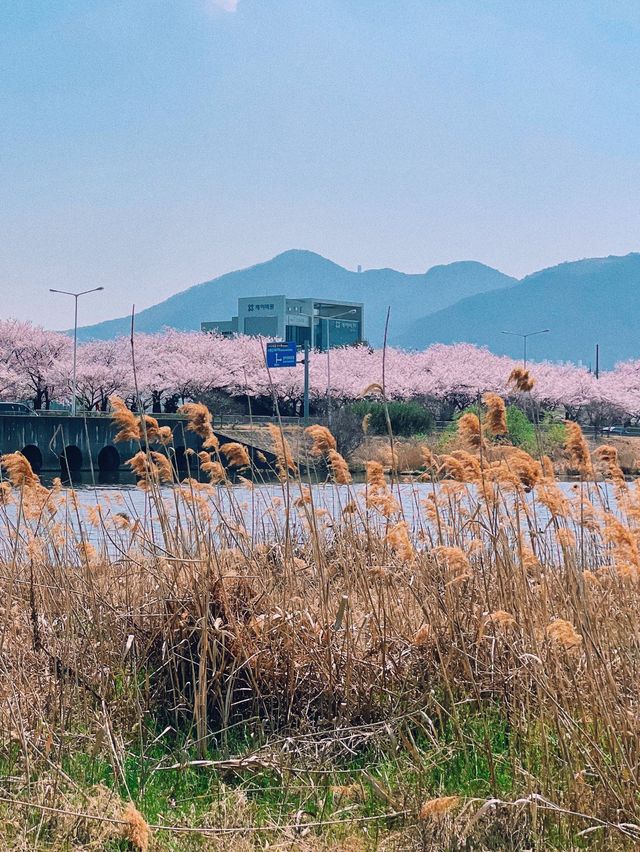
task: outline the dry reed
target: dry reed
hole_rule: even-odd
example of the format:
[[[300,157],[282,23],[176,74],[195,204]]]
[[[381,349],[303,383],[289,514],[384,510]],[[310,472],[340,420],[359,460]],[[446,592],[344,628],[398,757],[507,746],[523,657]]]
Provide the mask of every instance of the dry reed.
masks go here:
[[[308,770],[314,791],[337,754],[356,755],[359,769],[377,749],[410,766],[411,785],[361,772],[357,782],[328,780],[324,791],[358,809],[366,790],[419,823],[426,848],[453,848],[471,822],[474,832],[495,805],[506,777],[529,816],[515,848],[549,848],[561,822],[572,845],[588,817],[607,827],[607,842],[639,823],[638,637],[640,633],[640,507],[635,487],[622,490],[616,454],[605,446],[594,455],[615,485],[583,481],[570,490],[556,480],[552,466],[516,449],[490,445],[480,455],[481,423],[467,420],[463,430],[468,447],[438,458],[424,451],[429,482],[389,483],[379,461],[368,462],[366,486],[353,485],[345,462],[322,431],[309,433],[341,487],[312,490],[300,483],[299,496],[285,504],[282,489],[214,488],[226,478],[217,452],[200,451],[198,460],[210,483],[179,482],[172,451],[139,450],[129,462],[146,491],[138,510],[113,494],[88,507],[87,497],[59,487],[45,488],[19,453],[1,459],[7,478],[0,492],[0,664],[0,750],[19,764],[10,781],[39,797],[38,779],[55,767],[47,801],[55,801],[67,770],[52,741],[82,751],[98,734],[119,778],[139,742],[151,748],[159,731],[146,729],[149,718],[161,721],[199,745],[238,725],[266,743],[251,752],[251,771],[270,784],[278,771],[294,787]],[[449,767],[471,748],[473,772],[485,786],[478,818]],[[142,814],[130,804],[122,817],[124,838],[140,851],[156,843]],[[566,450],[583,473],[592,465],[583,436],[570,428]],[[232,467],[251,468],[246,446],[230,442],[219,449]],[[113,405],[120,432],[132,436],[141,423]],[[541,807],[531,818],[535,794],[562,802],[562,811]],[[191,411],[195,428],[208,435],[207,416]],[[236,760],[220,772],[245,772]],[[451,778],[447,788],[434,781],[434,775]],[[439,835],[455,825],[446,842]]]
[[[523,368],[517,367],[513,369],[508,378],[508,383],[513,385],[517,391],[525,393],[529,392],[533,389],[535,382],[529,371]]]
[[[220,451],[226,458],[229,465],[235,468],[242,468],[249,467],[251,463],[247,448],[243,444],[236,442],[228,442],[220,446]]]
[[[486,392],[483,397],[483,401],[486,407],[485,422],[488,429],[493,435],[497,436],[506,434],[508,430],[506,416],[506,409],[504,401],[501,397],[494,393]]]

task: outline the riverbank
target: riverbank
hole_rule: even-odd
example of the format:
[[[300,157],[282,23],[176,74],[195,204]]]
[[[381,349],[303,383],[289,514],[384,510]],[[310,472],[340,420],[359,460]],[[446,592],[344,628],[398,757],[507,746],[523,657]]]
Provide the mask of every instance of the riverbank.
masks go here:
[[[396,470],[403,476],[418,476],[425,472],[425,449],[434,454],[448,454],[466,448],[465,442],[459,440],[455,432],[444,436],[440,434],[409,439],[396,437],[393,442]],[[619,464],[625,476],[633,478],[640,475],[640,437],[603,436],[596,439],[586,439],[591,452],[595,452],[599,446],[606,445],[613,446],[617,451]],[[388,436],[367,436],[349,457],[350,466],[356,474],[364,475],[368,461],[377,461],[387,469],[391,469],[393,461],[390,442]],[[571,479],[581,475],[561,443],[542,448],[548,451],[547,456],[553,465],[556,475],[565,479]],[[498,455],[494,450],[493,457],[497,459]]]
[[[365,485],[353,485],[325,433],[317,433],[315,443],[327,456],[332,483],[310,489],[282,459],[281,479],[266,502],[248,478],[239,484],[184,482],[158,455],[137,459],[141,499],[126,503],[99,492],[85,497],[58,486],[45,489],[18,457],[2,461],[8,478],[0,493],[0,615],[3,677],[0,683],[0,846],[9,849],[252,849],[273,846],[295,849],[575,848],[585,835],[596,848],[617,849],[635,841],[640,733],[635,714],[640,601],[640,493],[623,478],[614,456],[592,460],[607,467],[607,489],[588,481],[564,490],[549,470],[521,453],[508,465],[483,457],[483,485],[470,480],[392,484],[379,464],[369,464]],[[577,433],[566,449],[575,465],[592,464]]]

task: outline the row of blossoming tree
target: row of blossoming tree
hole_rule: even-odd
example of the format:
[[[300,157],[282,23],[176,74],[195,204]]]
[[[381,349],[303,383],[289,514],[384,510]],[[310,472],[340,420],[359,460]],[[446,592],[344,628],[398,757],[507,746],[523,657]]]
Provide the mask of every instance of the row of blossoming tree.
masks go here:
[[[276,396],[284,414],[300,410],[304,379],[302,367],[266,370],[264,354],[265,340],[247,337],[228,339],[202,333],[167,330],[155,335],[137,334],[134,339],[135,371],[130,339],[124,338],[80,344],[77,362],[77,396],[82,408],[107,410],[109,395],[118,394],[135,407],[138,399],[147,410],[169,411],[186,401],[205,399],[213,394],[246,405],[250,399],[256,413],[269,409]],[[477,398],[478,394],[491,390],[506,397],[512,393],[506,381],[516,361],[467,344],[446,345],[436,344],[419,353],[389,348],[385,353],[362,346],[331,351],[331,397],[337,402],[354,400],[372,383],[384,384],[388,399],[418,399],[428,401],[445,419]],[[68,336],[14,320],[0,321],[0,399],[29,399],[37,409],[70,402],[71,395],[72,343]],[[597,378],[585,368],[570,364],[538,363],[529,365],[536,382],[531,395],[541,408],[563,408],[568,416],[598,422],[620,418],[640,418],[640,360],[622,363]],[[325,405],[328,392],[327,353],[312,353],[310,360],[310,388],[312,404],[319,410]]]

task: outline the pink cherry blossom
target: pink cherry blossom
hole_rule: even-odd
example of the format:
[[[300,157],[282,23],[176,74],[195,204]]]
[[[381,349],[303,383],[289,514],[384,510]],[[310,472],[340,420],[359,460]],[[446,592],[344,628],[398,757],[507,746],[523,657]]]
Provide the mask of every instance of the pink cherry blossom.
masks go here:
[[[81,407],[106,409],[109,395],[116,393],[135,405],[139,399],[145,410],[160,410],[167,402],[196,400],[213,391],[253,401],[259,410],[270,411],[275,398],[284,412],[300,411],[304,379],[304,366],[266,370],[265,357],[266,339],[240,336],[229,340],[215,335],[167,330],[157,334],[135,334],[133,352],[128,338],[79,344],[77,362],[77,394]],[[311,403],[322,411],[330,392],[333,406],[358,399],[369,385],[383,385],[388,399],[419,399],[447,417],[491,390],[507,398],[514,395],[507,376],[519,362],[477,346],[463,343],[452,345],[436,344],[419,353],[390,348],[385,352],[362,346],[334,349],[329,353],[312,352],[309,366]],[[36,407],[71,402],[72,342],[68,336],[12,319],[0,321],[0,399],[30,399]],[[583,366],[545,362],[527,365],[536,381],[531,396],[542,409],[563,409],[565,414],[593,422],[622,417],[640,418],[640,361],[628,361],[596,377]]]

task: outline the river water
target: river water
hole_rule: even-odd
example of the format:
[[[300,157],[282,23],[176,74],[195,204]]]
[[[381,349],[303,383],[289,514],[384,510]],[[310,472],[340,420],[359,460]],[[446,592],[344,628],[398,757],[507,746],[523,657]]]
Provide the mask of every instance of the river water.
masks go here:
[[[292,480],[284,484],[274,479],[258,483],[238,482],[216,487],[208,486],[194,492],[216,509],[214,514],[237,515],[239,510],[248,526],[255,528],[259,519],[272,518],[277,528],[289,505],[292,516],[298,509],[301,513],[311,494],[313,510],[320,518],[335,519],[342,517],[345,507],[357,505],[361,509],[365,507],[366,485],[363,479],[348,485],[337,485],[332,482],[315,482]],[[122,477],[117,481],[104,481],[93,484],[88,481],[62,486],[67,495],[74,491],[79,506],[84,511],[98,505],[120,512],[125,511],[133,518],[145,518],[158,498],[137,487],[134,477]],[[389,487],[398,505],[400,513],[409,521],[419,514],[420,502],[435,490],[431,483],[407,481],[393,484]],[[161,487],[160,494],[164,504],[170,507],[173,501],[174,487]],[[189,487],[183,483],[182,494],[188,493]]]
[[[454,482],[431,483],[407,479],[389,484],[387,494],[393,499],[382,509],[367,500],[367,486],[363,481],[341,486],[330,482],[275,481],[255,483],[245,481],[217,486],[187,482],[178,487],[164,487],[151,494],[137,487],[132,476],[123,475],[99,482],[82,481],[53,490],[51,504],[38,511],[22,513],[16,492],[7,504],[0,503],[0,556],[7,558],[18,540],[26,545],[35,539],[50,548],[64,538],[63,550],[73,563],[78,542],[87,541],[103,552],[124,556],[137,548],[147,556],[193,552],[194,557],[199,543],[206,541],[208,546],[239,546],[248,553],[259,543],[281,543],[285,535],[301,542],[308,540],[311,528],[328,537],[344,521],[356,530],[386,531],[399,523],[405,523],[417,548],[439,541],[466,547],[479,538],[488,539],[498,523],[514,546],[518,538],[550,544],[558,560],[563,557],[556,538],[557,524],[534,492],[526,497],[526,510],[517,507],[512,493],[505,491],[500,504],[499,521],[491,520],[491,510],[473,487]],[[581,542],[580,523],[584,516],[579,506],[587,499],[587,513],[602,525],[604,512],[616,511],[613,490],[608,483],[563,482],[558,485],[567,502],[567,511],[561,523]],[[602,536],[589,539],[599,563],[602,559]],[[433,510],[434,498],[439,505],[437,523]]]

